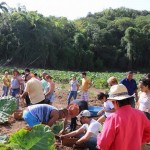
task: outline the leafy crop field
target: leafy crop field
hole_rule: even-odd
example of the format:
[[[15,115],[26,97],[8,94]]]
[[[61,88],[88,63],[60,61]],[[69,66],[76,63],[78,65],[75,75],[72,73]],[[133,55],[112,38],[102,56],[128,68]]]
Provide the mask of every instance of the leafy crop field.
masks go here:
[[[97,89],[108,89],[107,80],[109,77],[113,76],[117,77],[118,81],[126,77],[125,72],[88,72],[87,70],[87,75],[90,80],[91,78],[92,84],[93,82],[93,87]],[[39,77],[42,73],[42,72],[46,72],[51,75],[56,83],[67,84],[68,84],[70,79],[72,75],[75,75],[80,83],[81,81],[81,72],[64,71],[54,70],[35,69],[31,69],[32,74],[33,73],[37,73]],[[8,71],[11,75],[13,68],[7,67],[0,67],[0,71],[3,75],[5,71]],[[134,75],[134,79],[138,82],[144,75],[139,72],[136,72]],[[18,68],[18,69],[22,74],[23,70],[22,68]],[[1,74],[0,78],[1,81],[2,76]]]

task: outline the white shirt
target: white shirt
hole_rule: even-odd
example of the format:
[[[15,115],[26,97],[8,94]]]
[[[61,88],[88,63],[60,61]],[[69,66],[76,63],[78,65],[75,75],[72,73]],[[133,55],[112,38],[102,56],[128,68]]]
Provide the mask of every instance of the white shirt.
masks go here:
[[[114,105],[111,103],[113,102],[107,101],[105,102],[104,103],[104,107],[106,110],[110,110],[114,108]],[[106,117],[110,116],[112,113],[108,112],[105,112]]]
[[[94,137],[95,134],[97,136],[100,130],[101,124],[97,121],[93,119],[91,120],[89,126],[88,124],[84,124],[80,127],[83,128],[87,131],[85,132],[92,132]]]
[[[147,109],[150,109],[150,91],[148,94],[147,92],[147,96],[145,93],[141,92],[139,96],[139,110],[144,111]]]

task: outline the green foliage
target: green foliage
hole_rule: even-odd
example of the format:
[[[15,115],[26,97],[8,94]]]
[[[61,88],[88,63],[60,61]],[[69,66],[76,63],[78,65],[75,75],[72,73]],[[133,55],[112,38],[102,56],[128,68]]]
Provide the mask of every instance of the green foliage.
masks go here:
[[[10,145],[18,148],[18,149],[35,150],[43,150],[44,147],[44,150],[54,150],[54,135],[50,129],[50,127],[42,125],[36,125],[38,126],[34,126],[32,130],[30,131],[24,129],[20,129],[20,130],[12,134],[9,139]]]
[[[122,7],[117,9],[110,8],[94,14],[89,13],[86,17],[71,21],[64,17],[59,18],[52,16],[46,17],[34,11],[26,11],[25,6],[19,6],[18,9],[10,9],[11,11],[7,12],[6,2],[0,3],[0,8],[3,12],[0,19],[0,66],[15,65],[25,67],[35,67],[56,69],[63,70],[84,70],[97,71],[114,70],[125,71],[130,68],[136,70],[150,67],[149,58],[150,52],[149,42],[150,44],[150,33],[149,29],[150,15],[150,11],[139,11]],[[131,28],[135,29],[134,36],[131,34],[127,34]],[[129,39],[134,39],[134,41],[129,42]]]
[[[62,130],[63,126],[63,122],[57,121],[51,128],[52,132],[55,134],[57,134]]]
[[[6,97],[2,97],[0,100],[0,122],[2,122],[3,123],[8,121],[8,118],[10,115],[11,114],[16,110],[17,104],[16,103],[17,99],[11,96],[4,96]]]

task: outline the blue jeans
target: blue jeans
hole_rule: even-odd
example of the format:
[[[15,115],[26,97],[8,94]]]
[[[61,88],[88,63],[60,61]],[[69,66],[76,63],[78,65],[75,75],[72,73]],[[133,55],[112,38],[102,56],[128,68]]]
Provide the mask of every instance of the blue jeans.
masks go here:
[[[97,136],[95,135],[91,137],[85,142],[84,143],[87,148],[89,148],[89,150],[97,150],[96,145],[97,147]],[[84,136],[84,134],[82,134],[79,136],[80,138]]]
[[[77,91],[70,91],[68,98],[68,106],[70,103],[70,101],[72,97],[75,99],[76,99],[77,95]]]
[[[7,96],[8,94],[9,87],[5,86],[3,86],[3,92],[2,96]]]
[[[29,126],[30,127],[32,127],[36,125],[41,124],[41,123],[38,118],[34,117],[28,110],[24,110],[23,114],[23,118],[27,123]]]
[[[11,95],[14,97],[16,97],[17,93],[18,95],[20,91],[19,87],[18,89],[11,89]]]

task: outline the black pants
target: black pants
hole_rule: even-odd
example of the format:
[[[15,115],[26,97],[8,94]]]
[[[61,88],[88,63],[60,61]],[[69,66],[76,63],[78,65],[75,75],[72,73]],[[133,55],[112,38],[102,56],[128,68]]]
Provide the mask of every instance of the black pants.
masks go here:
[[[28,106],[31,104],[30,99],[28,95],[26,95],[25,99],[27,107]]]

